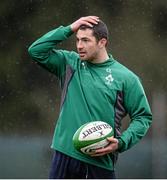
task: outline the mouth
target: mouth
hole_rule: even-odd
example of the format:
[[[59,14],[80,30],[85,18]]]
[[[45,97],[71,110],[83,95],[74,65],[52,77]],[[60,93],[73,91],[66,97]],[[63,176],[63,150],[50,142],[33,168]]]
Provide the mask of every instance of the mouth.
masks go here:
[[[86,54],[86,52],[78,52],[80,56],[80,57],[84,57]]]

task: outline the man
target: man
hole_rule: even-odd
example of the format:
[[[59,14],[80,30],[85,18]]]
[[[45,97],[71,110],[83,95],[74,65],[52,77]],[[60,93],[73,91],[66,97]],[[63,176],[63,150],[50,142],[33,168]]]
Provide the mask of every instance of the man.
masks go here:
[[[107,53],[106,47],[108,42],[108,31],[106,25],[96,16],[87,16],[79,19],[70,25],[66,27],[61,26],[58,28],[49,32],[36,41],[30,46],[29,51],[30,56],[42,66],[57,76],[61,83],[62,90],[61,107],[52,143],[52,147],[55,151],[50,174],[50,178],[100,178],[115,178],[114,168],[118,153],[122,152],[128,149],[138,142],[146,133],[152,121],[152,116],[148,102],[142,86],[137,76],[132,72],[115,60],[112,55]],[[95,121],[97,120],[105,121],[110,124],[114,129],[114,137],[108,138],[110,144],[105,148],[97,150],[92,156],[82,154],[73,148],[72,138],[76,130],[82,125],[87,122]],[[60,50],[54,49],[57,44],[69,38],[74,33],[76,33],[76,39],[77,53],[72,51]],[[121,126],[121,121],[127,112],[132,120],[128,128],[121,134],[120,130]]]

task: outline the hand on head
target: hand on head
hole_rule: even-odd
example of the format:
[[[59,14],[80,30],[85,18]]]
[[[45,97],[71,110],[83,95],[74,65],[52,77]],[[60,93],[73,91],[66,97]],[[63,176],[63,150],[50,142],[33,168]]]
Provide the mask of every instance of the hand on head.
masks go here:
[[[81,25],[86,25],[91,27],[96,24],[98,24],[99,20],[100,20],[99,17],[95,16],[85,16],[87,17],[82,17],[71,24],[71,28],[73,32],[76,32],[79,28]]]

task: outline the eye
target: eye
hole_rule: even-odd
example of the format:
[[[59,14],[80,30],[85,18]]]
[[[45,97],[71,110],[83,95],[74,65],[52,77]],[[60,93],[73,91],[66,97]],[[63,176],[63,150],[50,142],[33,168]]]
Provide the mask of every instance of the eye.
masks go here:
[[[90,40],[86,38],[85,38],[81,40],[84,42],[88,42]]]

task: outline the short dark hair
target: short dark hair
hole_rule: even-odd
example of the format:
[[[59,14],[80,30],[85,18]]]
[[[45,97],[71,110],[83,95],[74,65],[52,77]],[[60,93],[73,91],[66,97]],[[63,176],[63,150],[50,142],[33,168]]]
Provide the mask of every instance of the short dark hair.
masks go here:
[[[108,33],[108,29],[106,25],[103,21],[100,20],[98,23],[98,24],[93,25],[93,27],[92,27],[85,25],[81,25],[79,29],[80,30],[91,29],[93,32],[93,37],[94,35],[97,41],[98,41],[102,39],[103,38],[107,39],[107,40],[109,39],[108,35],[109,37]]]

